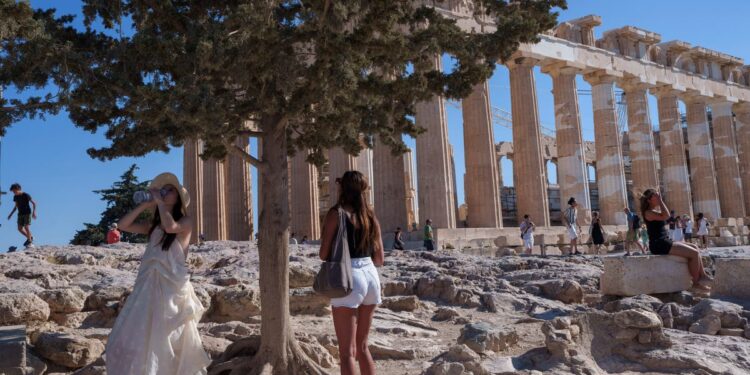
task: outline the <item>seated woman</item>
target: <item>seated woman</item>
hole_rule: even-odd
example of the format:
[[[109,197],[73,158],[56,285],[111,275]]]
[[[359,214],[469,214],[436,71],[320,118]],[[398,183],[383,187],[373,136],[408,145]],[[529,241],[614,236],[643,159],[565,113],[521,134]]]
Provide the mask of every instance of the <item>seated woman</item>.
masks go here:
[[[705,272],[699,250],[695,245],[680,241],[674,242],[670,239],[666,227],[666,221],[670,216],[670,211],[667,207],[660,194],[655,189],[647,189],[640,198],[641,212],[647,227],[649,241],[649,245],[651,253],[657,255],[673,255],[687,258],[689,270],[693,281],[694,288],[707,289],[712,278]]]

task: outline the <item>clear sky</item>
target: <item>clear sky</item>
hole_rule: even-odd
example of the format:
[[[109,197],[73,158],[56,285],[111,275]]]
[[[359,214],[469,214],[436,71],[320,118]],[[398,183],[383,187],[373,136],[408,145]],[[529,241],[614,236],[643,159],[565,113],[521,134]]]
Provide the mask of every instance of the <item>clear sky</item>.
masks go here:
[[[105,162],[93,160],[84,151],[90,147],[99,147],[107,143],[102,134],[90,134],[72,126],[65,113],[42,120],[24,120],[9,128],[3,140],[0,155],[0,182],[2,190],[7,190],[11,183],[19,181],[38,203],[38,220],[33,222],[32,227],[37,244],[66,244],[85,222],[97,223],[105,205],[92,191],[108,187],[133,163],[139,166],[138,176],[144,181],[163,171],[170,171],[182,176],[182,149],[176,149],[168,153],[153,153],[141,158],[126,158]],[[569,0],[569,9],[560,14],[561,21],[592,14],[602,15],[603,23],[596,31],[598,38],[603,31],[629,25],[660,33],[663,41],[678,39],[743,58],[750,62],[750,48],[746,38],[750,33],[750,24],[746,16],[750,13],[750,0],[719,0],[710,2],[703,0],[623,0],[617,1]],[[449,105],[447,109],[450,142],[454,146],[459,204],[464,202],[463,191],[464,160],[460,109]],[[12,208],[11,195],[4,195],[0,205],[0,253],[12,245],[19,246],[24,240],[16,230],[15,219],[7,221],[7,215]],[[554,128],[553,99],[551,93],[551,78],[537,71],[537,90],[541,123],[548,127]],[[492,106],[510,110],[510,95],[507,69],[500,66],[490,81]],[[594,140],[593,123],[590,96],[581,95],[579,99],[585,140]],[[59,13],[80,14],[80,5],[78,1],[31,0],[33,7],[57,7]],[[511,140],[510,129],[495,126],[495,141]],[[512,185],[512,173],[506,163],[503,178],[505,185]],[[657,122],[655,103],[652,97],[651,120],[655,126]],[[585,90],[591,88],[579,78],[579,89]],[[258,176],[253,172],[253,184]],[[257,190],[252,195],[257,200]],[[81,24],[80,16],[75,23]]]

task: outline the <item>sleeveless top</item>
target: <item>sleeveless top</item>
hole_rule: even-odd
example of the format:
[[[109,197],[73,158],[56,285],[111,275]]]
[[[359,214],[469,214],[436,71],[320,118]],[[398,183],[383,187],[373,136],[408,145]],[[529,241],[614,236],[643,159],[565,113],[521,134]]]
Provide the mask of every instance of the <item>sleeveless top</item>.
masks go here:
[[[349,250],[350,256],[352,259],[357,258],[367,258],[372,256],[372,249],[360,250],[359,245],[363,237],[362,227],[356,228],[350,219],[348,215],[346,215],[346,223],[347,239]]]
[[[672,241],[669,237],[666,227],[667,224],[665,220],[660,220],[650,221],[646,219],[644,214],[644,220],[646,224],[649,241],[649,247],[652,253],[657,254],[668,254],[672,246]]]

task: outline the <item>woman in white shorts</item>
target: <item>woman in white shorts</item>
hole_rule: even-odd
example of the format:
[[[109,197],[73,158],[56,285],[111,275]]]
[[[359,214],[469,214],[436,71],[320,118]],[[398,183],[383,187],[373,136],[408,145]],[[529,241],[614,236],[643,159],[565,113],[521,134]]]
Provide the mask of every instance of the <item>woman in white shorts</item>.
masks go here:
[[[368,348],[367,340],[376,306],[381,303],[381,286],[376,266],[383,266],[384,254],[379,222],[367,202],[365,194],[369,187],[364,175],[357,171],[346,171],[342,177],[336,179],[339,189],[338,204],[330,210],[325,219],[321,246],[319,254],[321,259],[327,259],[338,230],[339,220],[339,206],[346,215],[347,242],[351,258],[353,289],[351,293],[344,297],[331,299],[333,321],[338,341],[341,375],[355,374],[355,361],[359,363],[360,375],[375,374],[374,362]]]

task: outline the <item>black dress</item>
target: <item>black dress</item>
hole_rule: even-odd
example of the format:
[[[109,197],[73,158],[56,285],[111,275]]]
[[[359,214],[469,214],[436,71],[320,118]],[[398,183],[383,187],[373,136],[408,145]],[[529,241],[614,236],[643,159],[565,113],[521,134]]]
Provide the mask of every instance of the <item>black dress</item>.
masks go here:
[[[604,244],[604,237],[601,224],[600,223],[600,219],[598,219],[592,223],[592,228],[591,232],[592,240],[593,244],[597,245],[601,245]]]
[[[644,220],[647,226],[647,230],[649,238],[649,249],[652,254],[661,255],[668,255],[673,243],[668,234],[666,227],[667,223],[663,220],[650,221],[644,218]]]

